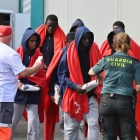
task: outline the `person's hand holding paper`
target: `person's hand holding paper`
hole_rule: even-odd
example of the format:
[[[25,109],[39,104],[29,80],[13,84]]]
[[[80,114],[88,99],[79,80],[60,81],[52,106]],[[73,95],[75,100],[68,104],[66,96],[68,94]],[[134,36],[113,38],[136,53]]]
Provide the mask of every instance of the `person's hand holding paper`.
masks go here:
[[[86,89],[81,88],[83,87],[83,86],[79,84],[76,86],[76,91],[81,94],[82,94],[86,93]]]
[[[85,91],[88,92],[97,87],[99,84],[98,80],[94,80],[90,82],[83,85],[82,88],[83,89],[87,90]]]
[[[24,86],[24,84],[20,82],[18,84],[18,90],[22,91],[22,88],[20,87]]]

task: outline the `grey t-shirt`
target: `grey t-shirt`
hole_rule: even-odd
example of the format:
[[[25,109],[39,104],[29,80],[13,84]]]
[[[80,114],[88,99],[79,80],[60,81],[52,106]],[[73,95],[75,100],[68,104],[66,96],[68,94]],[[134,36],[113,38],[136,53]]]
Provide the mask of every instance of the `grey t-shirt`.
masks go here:
[[[102,94],[111,93],[119,94],[121,95],[132,96],[133,94],[133,82],[134,78],[135,80],[136,85],[140,84],[140,66],[139,61],[131,57],[130,56],[129,54],[121,52],[117,52],[112,55],[105,57],[99,61],[99,63],[92,68],[92,69],[96,75],[97,75],[105,70],[105,78],[103,82],[103,85]]]

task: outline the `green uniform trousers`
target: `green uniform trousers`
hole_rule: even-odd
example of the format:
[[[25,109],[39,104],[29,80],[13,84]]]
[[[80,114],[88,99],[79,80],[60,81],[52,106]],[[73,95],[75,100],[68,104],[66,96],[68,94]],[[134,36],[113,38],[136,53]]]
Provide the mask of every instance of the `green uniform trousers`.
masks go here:
[[[126,96],[116,95],[116,96],[112,98],[110,95],[111,94],[103,94],[101,98],[100,109],[99,107],[100,118],[102,129],[103,140],[114,140],[116,136],[116,129],[117,127],[118,134],[121,140],[135,140],[136,130],[135,114],[135,110],[132,110],[132,97],[128,96]]]

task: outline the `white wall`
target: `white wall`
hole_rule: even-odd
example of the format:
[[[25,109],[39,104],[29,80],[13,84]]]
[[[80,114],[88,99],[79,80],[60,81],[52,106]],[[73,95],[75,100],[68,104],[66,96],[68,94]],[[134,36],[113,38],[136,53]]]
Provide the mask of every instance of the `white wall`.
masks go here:
[[[139,36],[140,32],[140,6],[139,8],[140,4],[140,0],[119,0],[118,16],[118,19],[124,21],[124,22],[126,26],[126,30],[125,28],[126,33],[128,33],[132,38],[132,39],[140,45],[140,34]]]
[[[140,15],[139,17],[140,10],[139,6],[140,4],[140,0],[44,0],[44,22],[48,14],[55,14],[58,16],[59,24],[66,34],[68,33],[70,28],[72,24],[77,18],[81,18],[86,26],[94,33],[95,37],[95,41],[98,45],[100,47],[103,42],[107,37],[108,33],[112,30],[112,26],[115,21],[119,20],[123,21],[126,27],[126,33],[128,33],[132,38],[134,40],[140,45],[139,33],[140,31]]]
[[[7,10],[11,10],[15,13],[19,13],[19,0],[0,0],[0,9]]]
[[[23,13],[25,13],[28,14],[26,13],[31,14],[31,0],[23,0]]]

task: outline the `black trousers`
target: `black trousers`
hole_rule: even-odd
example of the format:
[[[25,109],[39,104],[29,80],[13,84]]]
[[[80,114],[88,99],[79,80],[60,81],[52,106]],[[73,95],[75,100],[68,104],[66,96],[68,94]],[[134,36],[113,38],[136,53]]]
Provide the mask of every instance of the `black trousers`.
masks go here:
[[[99,107],[100,118],[102,129],[103,140],[115,140],[116,134],[116,129],[117,127],[118,134],[121,140],[135,140],[136,130],[135,113],[134,109],[133,111],[132,108],[132,98],[122,98],[116,97],[114,98],[108,97],[105,95],[104,94],[101,98],[100,109]]]

